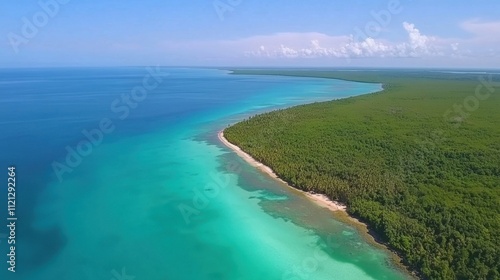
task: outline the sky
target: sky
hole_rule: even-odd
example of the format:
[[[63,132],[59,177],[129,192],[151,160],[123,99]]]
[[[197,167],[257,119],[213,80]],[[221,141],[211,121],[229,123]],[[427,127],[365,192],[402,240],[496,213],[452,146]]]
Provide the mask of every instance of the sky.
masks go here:
[[[329,67],[408,67],[461,68],[500,68],[500,0],[466,0],[350,0],[190,0],[38,0],[0,1],[0,67],[129,66],[156,65],[172,66]]]

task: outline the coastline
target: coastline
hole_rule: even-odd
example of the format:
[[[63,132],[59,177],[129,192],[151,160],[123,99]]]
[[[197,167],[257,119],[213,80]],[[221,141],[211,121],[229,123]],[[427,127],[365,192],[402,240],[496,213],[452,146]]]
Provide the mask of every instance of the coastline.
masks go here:
[[[330,200],[326,195],[317,193],[307,192],[298,189],[291,186],[286,182],[277,176],[275,172],[271,168],[256,160],[250,155],[245,152],[237,146],[229,142],[224,136],[224,130],[218,132],[218,138],[224,145],[232,150],[239,156],[252,166],[265,173],[276,180],[277,180],[290,188],[303,194],[310,200],[318,205],[331,211],[335,212],[339,211],[347,213],[346,206],[339,202]]]
[[[402,264],[402,259],[397,252],[388,247],[385,243],[380,241],[378,237],[374,232],[370,230],[367,224],[352,216],[347,211],[347,207],[341,203],[336,201],[333,201],[323,194],[308,192],[292,187],[285,181],[278,177],[274,171],[269,167],[258,161],[239,147],[229,142],[224,136],[224,130],[218,131],[218,138],[220,142],[233,151],[240,157],[252,166],[288,187],[302,194],[312,202],[321,207],[326,208],[331,211],[332,215],[337,219],[343,222],[348,223],[356,228],[365,239],[366,240],[373,245],[390,253],[390,258],[395,266],[401,270],[406,272],[413,279],[419,279],[414,271]]]

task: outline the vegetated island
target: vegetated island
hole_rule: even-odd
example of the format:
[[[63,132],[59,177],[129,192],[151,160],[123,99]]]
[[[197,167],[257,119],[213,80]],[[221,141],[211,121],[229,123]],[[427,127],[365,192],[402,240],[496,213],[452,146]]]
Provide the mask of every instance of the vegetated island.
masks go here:
[[[328,198],[346,205],[348,213],[366,223],[387,245],[401,256],[405,264],[425,279],[500,279],[500,91],[498,75],[457,73],[409,70],[353,71],[297,70],[236,70],[233,74],[252,74],[331,78],[362,82],[383,83],[384,91],[344,99],[297,106],[258,115],[226,128],[223,133],[226,139],[275,172],[279,177],[290,185],[301,190],[325,194]]]

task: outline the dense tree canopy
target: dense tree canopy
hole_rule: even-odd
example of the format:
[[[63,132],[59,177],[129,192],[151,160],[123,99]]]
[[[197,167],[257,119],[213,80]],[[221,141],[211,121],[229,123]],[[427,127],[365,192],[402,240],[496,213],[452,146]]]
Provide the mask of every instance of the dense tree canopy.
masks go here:
[[[384,83],[382,92],[333,101],[303,105],[258,115],[225,129],[226,138],[274,170],[283,179],[298,189],[323,193],[346,204],[349,213],[363,220],[383,238],[389,246],[400,253],[407,265],[420,272],[424,279],[500,279],[500,87],[487,86],[492,77],[474,75],[403,71],[354,72],[326,71],[246,71],[240,73],[291,75],[321,77]]]

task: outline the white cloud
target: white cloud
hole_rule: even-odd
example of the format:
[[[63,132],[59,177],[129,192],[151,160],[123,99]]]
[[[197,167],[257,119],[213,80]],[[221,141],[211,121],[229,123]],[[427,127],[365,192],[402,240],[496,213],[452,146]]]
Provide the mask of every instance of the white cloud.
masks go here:
[[[426,36],[421,34],[419,30],[417,28],[416,29],[414,24],[409,24],[411,23],[404,22],[403,25],[404,29],[408,32],[409,38],[409,48],[415,51],[421,51],[425,53],[429,52],[428,51],[429,43],[431,39],[430,38]]]
[[[408,38],[406,42],[394,43],[381,39],[367,38],[362,41],[355,41],[353,35],[349,36],[330,36],[319,33],[295,33],[277,34],[273,36],[261,36],[264,43],[260,43],[258,48],[253,48],[256,50],[247,52],[247,55],[262,57],[306,58],[328,57],[339,58],[356,58],[383,57],[409,57],[432,56],[443,55],[445,50],[458,49],[458,44],[452,45],[448,43],[440,42],[437,38],[424,35],[416,28],[414,24],[404,22],[403,27],[408,34]],[[252,42],[260,37],[254,37],[248,40]],[[282,41],[283,37],[290,39],[286,42]],[[280,42],[279,47],[275,45]]]
[[[444,38],[427,34],[414,24],[407,22],[402,23],[399,28],[407,34],[400,41],[388,40],[381,37],[358,40],[359,36],[349,35],[342,35],[332,36],[316,32],[307,32],[303,33],[287,32],[246,37],[237,39],[212,41],[195,40],[191,41],[165,41],[159,47],[169,60],[175,61],[184,59],[209,64],[217,63],[222,64],[230,64],[236,62],[263,65],[267,63],[272,65],[289,64],[305,64],[318,65],[322,64],[329,65],[330,59],[341,58],[347,58],[348,63],[352,62],[349,58],[356,58],[357,63],[371,65],[373,62],[372,58],[384,58],[386,63],[419,65],[432,65],[475,65],[479,63],[483,65],[498,65],[498,46],[500,42],[500,23],[490,23],[475,20],[464,22],[458,26],[470,34],[468,38]],[[409,61],[399,58],[417,58],[422,59]],[[344,63],[337,59],[337,63]]]

